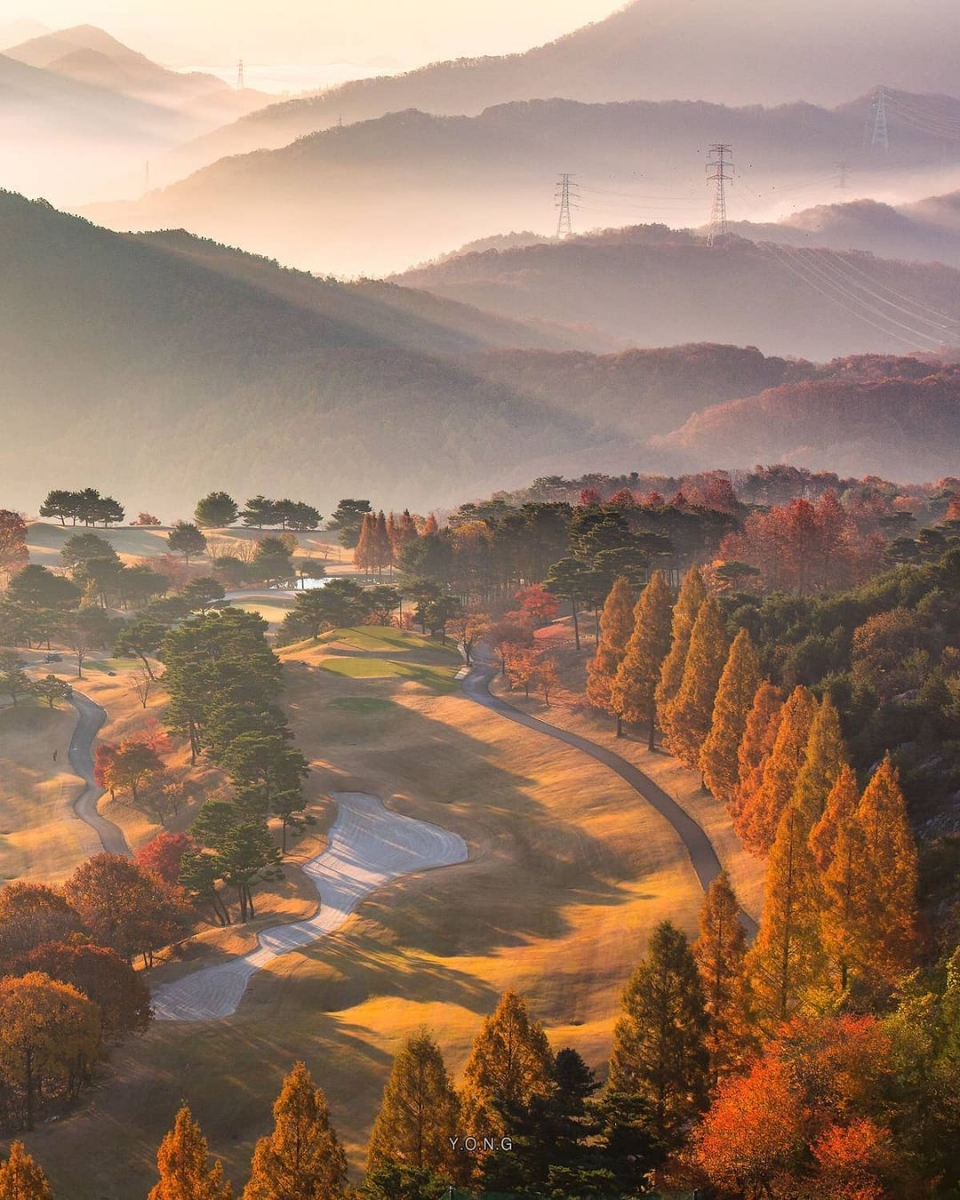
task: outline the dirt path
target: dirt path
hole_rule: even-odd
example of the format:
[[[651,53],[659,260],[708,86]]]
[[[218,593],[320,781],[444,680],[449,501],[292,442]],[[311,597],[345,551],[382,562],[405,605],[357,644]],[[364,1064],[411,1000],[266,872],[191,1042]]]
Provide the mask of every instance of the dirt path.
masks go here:
[[[104,852],[132,857],[132,853],[122,830],[116,824],[100,815],[96,805],[103,793],[95,781],[92,749],[93,743],[107,716],[106,711],[86,696],[74,690],[70,702],[78,713],[78,722],[71,739],[68,755],[73,770],[85,782],[86,787],[73,804],[76,814],[98,834]]]
[[[564,730],[524,713],[490,692],[489,686],[496,673],[496,664],[476,659],[473,668],[462,681],[462,688],[468,698],[510,720],[581,751],[605,765],[619,776],[671,824],[685,846],[704,892],[722,869],[715,848],[703,829],[671,796],[634,765],[612,751],[577,734]],[[745,912],[741,912],[741,920],[749,936],[755,936],[757,929],[756,921]]]
[[[251,976],[283,953],[307,946],[341,927],[366,896],[399,877],[432,868],[465,862],[468,856],[467,844],[457,835],[435,825],[388,811],[378,799],[360,792],[332,793],[339,806],[327,849],[301,869],[312,879],[321,900],[317,914],[308,920],[274,926],[258,934],[258,948],[244,956],[201,969],[177,981],[157,988],[152,1003],[157,1019],[172,1021],[205,1020],[227,1017],[236,1011]]]

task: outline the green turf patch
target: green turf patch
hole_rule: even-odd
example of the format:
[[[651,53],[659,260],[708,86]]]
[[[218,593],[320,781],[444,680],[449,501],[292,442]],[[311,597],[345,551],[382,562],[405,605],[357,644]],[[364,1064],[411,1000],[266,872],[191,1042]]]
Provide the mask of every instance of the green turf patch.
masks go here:
[[[453,690],[456,685],[454,677],[456,673],[452,668],[427,666],[378,658],[355,659],[347,657],[342,659],[329,659],[320,664],[320,669],[339,676],[358,679],[393,678],[413,680],[435,690]]]

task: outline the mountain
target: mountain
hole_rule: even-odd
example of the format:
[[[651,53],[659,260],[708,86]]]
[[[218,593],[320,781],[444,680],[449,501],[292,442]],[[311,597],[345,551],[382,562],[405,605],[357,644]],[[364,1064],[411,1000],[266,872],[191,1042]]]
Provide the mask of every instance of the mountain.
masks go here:
[[[506,324],[385,285],[348,286],[311,279],[176,235],[141,240],[114,234],[15,195],[0,194],[0,311],[0,359],[4,364],[0,390],[5,420],[0,459],[4,504],[35,509],[45,489],[91,478],[131,504],[181,516],[208,489],[304,495],[328,513],[341,495],[369,495],[381,504],[431,506],[527,478],[531,470],[599,441],[586,422],[526,399],[451,360],[445,353],[473,351],[507,338]],[[514,345],[527,335],[515,329]]]
[[[442,62],[406,74],[351,82],[313,97],[278,104],[217,133],[178,158],[176,175],[226,155],[279,147],[307,133],[411,108],[437,114],[474,116],[487,107],[517,100],[558,97],[587,101],[664,100],[682,96],[733,105],[789,103],[801,99],[830,105],[884,83],[909,92],[955,91],[960,32],[952,0],[919,0],[878,17],[870,0],[806,0],[767,0],[760,11],[753,0],[733,0],[721,6],[713,0],[636,0],[612,16],[523,54]]]
[[[168,72],[94,27],[85,26],[36,37],[0,56],[0,186],[67,203],[106,194],[137,195],[143,189],[144,163],[236,114],[261,105],[266,97],[256,92],[236,93],[214,77]]]
[[[466,255],[400,274],[395,281],[515,319],[539,319],[565,328],[583,349],[609,350],[611,340],[622,348],[667,346],[684,342],[715,342],[757,346],[767,354],[803,357],[821,361],[857,352],[933,351],[960,343],[960,271],[941,265],[900,263],[859,253],[785,247],[733,238],[728,245],[710,248],[703,238],[655,225],[579,237],[551,244]]]
[[[659,451],[672,466],[728,467],[757,462],[817,463],[818,467],[852,475],[876,474],[896,480],[932,479],[954,473],[960,444],[960,364],[934,365],[900,360],[872,379],[807,381],[778,387],[752,397],[714,407],[691,417],[679,430],[653,441],[652,449]]]
[[[210,119],[224,120],[247,113],[265,104],[270,97],[249,89],[238,92],[216,76],[199,72],[178,72],[166,69],[94,26],[82,25],[39,35],[6,50],[6,55],[22,63],[96,87],[177,108],[189,105],[195,118],[209,110]]]
[[[792,246],[819,246],[834,249],[852,249],[868,251],[882,257],[942,263],[960,267],[960,191],[910,203],[893,205],[866,198],[813,206],[774,223],[735,222],[731,227],[737,235],[756,241],[765,240]]]
[[[926,171],[942,171],[943,145],[933,134],[922,134],[884,154],[861,146],[870,98],[835,111],[800,103],[776,108],[734,108],[691,102],[585,104],[567,100],[516,102],[487,109],[477,117],[439,117],[411,110],[307,136],[283,148],[227,158],[132,203],[91,206],[83,211],[94,219],[119,230],[179,226],[322,272],[381,274],[509,228],[551,233],[556,226],[554,191],[558,171],[574,172],[574,215],[581,228],[651,220],[698,225],[710,212],[704,170],[709,145],[721,137],[734,145],[742,176],[731,189],[730,212],[759,201],[775,210],[781,196],[820,178],[823,195],[831,195],[834,162],[847,157],[866,179],[904,178],[905,186],[920,187]]]

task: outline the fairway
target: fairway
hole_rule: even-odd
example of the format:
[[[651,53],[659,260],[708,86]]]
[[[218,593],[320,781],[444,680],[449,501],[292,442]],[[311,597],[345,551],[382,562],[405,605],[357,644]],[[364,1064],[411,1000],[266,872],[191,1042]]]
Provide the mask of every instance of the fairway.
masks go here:
[[[56,1130],[39,1130],[28,1139],[56,1182],[67,1180],[79,1154],[95,1165],[89,1178],[71,1182],[75,1200],[142,1197],[153,1181],[152,1155],[181,1098],[186,1098],[235,1179],[242,1178],[256,1137],[265,1131],[281,1077],[297,1057],[303,1057],[330,1100],[334,1120],[357,1170],[393,1054],[404,1036],[425,1022],[435,1030],[452,1070],[459,1073],[481,1021],[507,986],[526,993],[556,1047],[572,1044],[598,1069],[604,1066],[623,985],[641,957],[652,925],[668,916],[693,935],[702,896],[686,854],[671,828],[615,775],[576,752],[511,724],[415,674],[370,677],[325,669],[354,641],[356,662],[388,643],[410,668],[431,673],[456,669],[456,656],[416,636],[366,629],[284,649],[287,705],[298,743],[313,765],[309,792],[356,791],[379,797],[389,809],[461,835],[471,851],[468,864],[399,879],[368,898],[342,928],[317,944],[280,956],[253,977],[236,1014],[218,1021],[155,1025],[141,1042],[114,1052],[94,1113],[83,1109]],[[155,986],[223,958],[216,938],[204,935],[196,964],[169,964],[154,972]]]

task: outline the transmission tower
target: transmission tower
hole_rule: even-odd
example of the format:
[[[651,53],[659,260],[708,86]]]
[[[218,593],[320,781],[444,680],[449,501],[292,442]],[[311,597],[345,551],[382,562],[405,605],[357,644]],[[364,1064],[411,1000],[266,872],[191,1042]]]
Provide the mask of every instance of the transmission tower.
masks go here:
[[[733,176],[727,173],[728,168],[732,169],[734,165],[729,156],[732,152],[732,148],[729,144],[717,143],[710,146],[711,157],[706,164],[706,169],[713,172],[707,177],[715,186],[708,239],[708,246],[724,245],[728,236],[725,183],[732,180]]]
[[[238,62],[237,85],[237,90],[241,91],[245,89],[244,70],[244,66],[242,58]]]
[[[879,86],[876,91],[874,101],[874,120],[871,141],[872,148],[887,152],[889,148],[888,130],[886,108],[886,95],[884,86]]]
[[[555,194],[555,206],[559,211],[557,230],[556,236],[558,241],[573,234],[571,211],[577,207],[580,199],[576,184],[572,182],[574,176],[570,173],[561,173],[557,182]]]
[[[838,172],[838,180],[836,187],[840,190],[847,190],[849,187],[849,174],[850,168],[848,162],[842,161],[836,164],[836,168]]]

